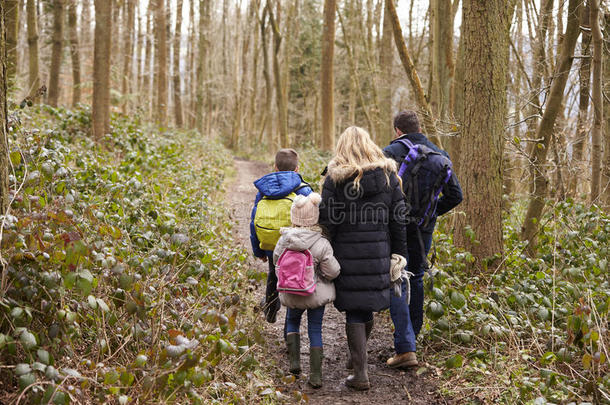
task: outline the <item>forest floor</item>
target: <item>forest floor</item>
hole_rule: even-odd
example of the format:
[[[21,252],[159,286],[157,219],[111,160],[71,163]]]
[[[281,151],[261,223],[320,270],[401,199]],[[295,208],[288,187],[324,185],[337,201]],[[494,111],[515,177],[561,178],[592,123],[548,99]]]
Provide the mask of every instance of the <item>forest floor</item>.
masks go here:
[[[347,346],[344,325],[344,315],[336,310],[333,305],[328,305],[325,312],[323,327],[324,350],[323,375],[323,387],[315,390],[307,385],[307,377],[309,369],[309,341],[307,335],[307,321],[305,315],[301,327],[301,365],[303,372],[299,379],[294,380],[288,376],[288,368],[287,357],[283,340],[283,321],[286,309],[281,309],[276,323],[267,325],[265,329],[265,351],[268,362],[265,366],[275,370],[273,376],[277,389],[287,395],[296,391],[304,394],[311,404],[356,404],[360,403],[379,404],[405,403],[410,404],[445,404],[451,402],[442,397],[438,390],[439,383],[435,372],[436,368],[427,364],[420,359],[420,365],[424,367],[419,376],[416,369],[403,371],[389,368],[384,363],[393,353],[392,327],[388,311],[375,315],[375,326],[368,344],[368,365],[371,389],[365,392],[356,392],[346,387],[344,381],[348,374],[345,365]],[[256,192],[253,181],[266,174],[271,170],[267,163],[235,159],[235,165],[237,173],[227,195],[234,220],[238,222],[236,239],[246,250],[250,251],[249,226],[251,207]],[[250,258],[251,265],[256,266],[259,271],[267,272],[267,263]],[[262,282],[257,292],[257,303],[264,295],[264,286]],[[263,314],[259,312],[260,320],[264,322]]]

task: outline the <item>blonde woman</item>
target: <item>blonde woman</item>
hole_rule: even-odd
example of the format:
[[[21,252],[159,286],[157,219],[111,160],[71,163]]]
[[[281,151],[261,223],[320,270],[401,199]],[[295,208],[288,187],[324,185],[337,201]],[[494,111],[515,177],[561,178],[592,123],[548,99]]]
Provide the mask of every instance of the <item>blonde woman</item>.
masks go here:
[[[341,273],[335,281],[336,297],[334,304],[338,310],[346,312],[346,331],[353,372],[346,380],[346,386],[359,390],[366,390],[370,388],[367,370],[367,341],[373,326],[373,313],[390,307],[390,266],[392,253],[407,256],[405,213],[405,204],[400,182],[396,174],[396,162],[387,158],[364,129],[354,126],[346,129],[338,140],[335,155],[328,166],[328,172],[323,184],[320,224],[325,226],[337,259],[341,266]]]

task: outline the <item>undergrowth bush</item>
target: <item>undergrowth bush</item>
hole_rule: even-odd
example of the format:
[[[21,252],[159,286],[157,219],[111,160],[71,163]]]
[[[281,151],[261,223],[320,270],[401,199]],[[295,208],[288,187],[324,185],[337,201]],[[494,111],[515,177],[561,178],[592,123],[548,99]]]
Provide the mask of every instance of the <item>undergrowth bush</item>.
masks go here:
[[[610,403],[610,377],[608,363],[608,309],[610,305],[610,279],[608,275],[608,258],[610,254],[610,219],[601,211],[570,202],[559,203],[549,209],[541,220],[538,254],[533,259],[525,255],[526,244],[518,238],[526,200],[514,204],[504,219],[505,258],[499,268],[486,274],[472,274],[467,270],[474,257],[455,248],[449,236],[440,231],[436,235],[438,257],[432,289],[427,291],[426,309],[428,324],[423,334],[428,353],[446,369],[447,386],[453,395],[505,403],[564,403],[575,402]]]
[[[258,365],[257,342],[261,342],[260,325],[253,321],[251,291],[262,276],[247,267],[245,254],[232,239],[232,226],[222,206],[214,198],[222,186],[225,168],[231,166],[230,155],[219,143],[192,133],[164,132],[147,129],[135,118],[113,117],[111,134],[97,144],[90,139],[90,111],[37,107],[11,114],[11,188],[16,191],[9,215],[1,222],[1,258],[4,265],[0,303],[0,391],[5,393],[0,401],[30,403],[111,402],[123,404],[133,402],[223,403],[268,401],[270,381]]]

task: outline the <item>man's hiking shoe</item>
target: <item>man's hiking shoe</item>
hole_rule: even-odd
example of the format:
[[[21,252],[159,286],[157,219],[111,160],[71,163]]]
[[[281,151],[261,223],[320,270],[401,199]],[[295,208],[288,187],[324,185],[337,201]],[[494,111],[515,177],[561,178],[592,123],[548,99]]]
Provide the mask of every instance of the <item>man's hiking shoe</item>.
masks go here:
[[[394,356],[387,360],[386,364],[393,368],[401,368],[414,367],[418,365],[418,363],[415,352],[406,352],[404,353],[398,354]]]

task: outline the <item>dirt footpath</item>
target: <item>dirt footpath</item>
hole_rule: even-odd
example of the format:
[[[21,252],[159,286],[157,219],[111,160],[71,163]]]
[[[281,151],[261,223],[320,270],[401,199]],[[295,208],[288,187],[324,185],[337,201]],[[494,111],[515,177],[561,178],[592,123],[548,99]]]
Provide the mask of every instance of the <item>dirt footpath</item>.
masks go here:
[[[344,381],[348,374],[345,365],[347,346],[344,315],[336,310],[333,305],[327,305],[323,325],[324,359],[322,371],[323,375],[323,387],[315,390],[307,385],[307,377],[309,369],[309,341],[307,337],[307,320],[305,315],[301,325],[301,358],[302,376],[295,381],[288,377],[288,364],[283,336],[283,320],[285,316],[285,308],[281,309],[276,324],[266,324],[266,337],[269,365],[276,369],[275,381],[278,389],[289,396],[297,390],[307,395],[310,404],[393,404],[448,404],[437,391],[437,382],[430,370],[417,377],[416,370],[402,371],[389,368],[384,363],[393,353],[392,327],[388,311],[375,315],[375,326],[368,344],[368,361],[371,390],[363,392],[357,392],[345,386]],[[252,182],[270,171],[265,163],[240,160],[235,159],[237,173],[232,192],[228,193],[234,218],[239,222],[238,228],[239,242],[250,251],[249,230],[250,213],[256,190]],[[267,264],[257,260],[253,265],[259,266],[261,271],[267,271]],[[261,298],[264,294],[264,286],[262,282],[257,293]],[[265,322],[264,316],[260,313],[261,322]]]

